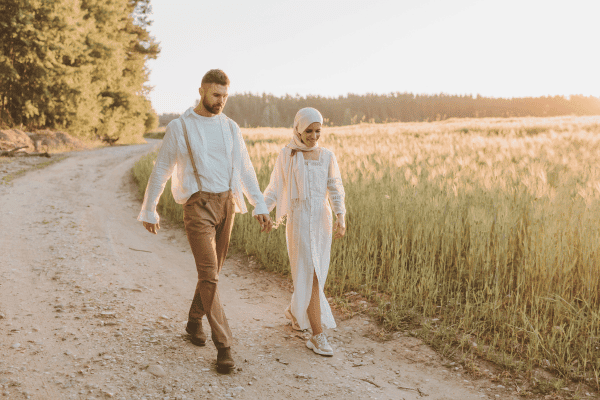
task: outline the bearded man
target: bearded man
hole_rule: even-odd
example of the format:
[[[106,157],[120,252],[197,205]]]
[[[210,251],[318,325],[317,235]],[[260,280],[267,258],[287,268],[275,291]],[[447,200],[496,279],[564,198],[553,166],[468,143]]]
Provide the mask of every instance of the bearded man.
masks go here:
[[[235,212],[247,213],[243,193],[254,208],[253,214],[260,224],[263,232],[271,231],[272,223],[241,133],[238,125],[222,113],[227,100],[230,80],[222,70],[214,69],[204,74],[199,91],[201,100],[195,108],[191,107],[179,118],[169,123],[146,189],[143,205],[138,218],[149,232],[156,234],[160,226],[156,207],[168,179],[172,178],[171,188],[175,201],[183,205],[185,230],[194,256],[199,279],[191,306],[186,329],[193,345],[205,346],[206,336],[202,327],[202,317],[206,316],[211,329],[211,337],[217,349],[217,371],[228,372],[235,367],[230,348],[232,335],[219,297],[218,280],[228,249]]]

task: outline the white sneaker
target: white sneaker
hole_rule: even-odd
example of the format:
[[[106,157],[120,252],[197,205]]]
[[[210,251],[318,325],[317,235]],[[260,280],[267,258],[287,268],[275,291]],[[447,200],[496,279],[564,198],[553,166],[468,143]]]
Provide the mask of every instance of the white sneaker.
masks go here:
[[[303,331],[299,326],[296,319],[291,312],[291,306],[288,306],[285,311],[285,316],[290,320],[291,320],[292,329],[298,331]]]
[[[318,335],[314,335],[307,341],[306,346],[311,349],[316,353],[320,355],[327,356],[333,356],[333,348],[329,345],[326,336],[323,332]]]

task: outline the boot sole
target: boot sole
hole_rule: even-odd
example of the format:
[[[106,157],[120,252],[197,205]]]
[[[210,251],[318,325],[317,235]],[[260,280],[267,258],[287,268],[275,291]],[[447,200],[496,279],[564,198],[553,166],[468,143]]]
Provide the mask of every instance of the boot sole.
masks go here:
[[[217,365],[217,372],[218,372],[222,374],[226,374],[230,373],[235,369],[235,365],[231,366],[223,366]]]
[[[191,336],[190,339],[191,343],[195,345],[196,346],[202,347],[205,346],[206,342],[207,341],[194,340]]]

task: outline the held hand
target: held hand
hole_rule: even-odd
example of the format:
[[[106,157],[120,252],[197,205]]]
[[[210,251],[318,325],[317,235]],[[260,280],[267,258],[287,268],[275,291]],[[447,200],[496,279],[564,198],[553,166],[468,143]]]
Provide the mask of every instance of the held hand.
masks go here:
[[[261,232],[270,232],[273,226],[272,220],[270,218],[269,214],[259,214],[254,216],[255,219],[260,223],[261,227]]]
[[[343,214],[337,214],[337,219],[334,225],[333,229],[335,233],[334,238],[334,239],[338,239],[344,236],[346,231],[346,229],[345,218]]]
[[[157,233],[160,228],[159,223],[153,224],[154,223],[143,222],[143,225],[150,233],[157,234]]]

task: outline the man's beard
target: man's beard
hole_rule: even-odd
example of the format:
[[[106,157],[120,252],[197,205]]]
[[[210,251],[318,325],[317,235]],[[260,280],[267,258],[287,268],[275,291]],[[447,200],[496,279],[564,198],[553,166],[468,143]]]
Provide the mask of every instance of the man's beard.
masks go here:
[[[218,103],[211,106],[207,101],[205,98],[202,103],[205,109],[211,113],[214,114],[218,114],[221,112],[222,108],[220,108]]]

